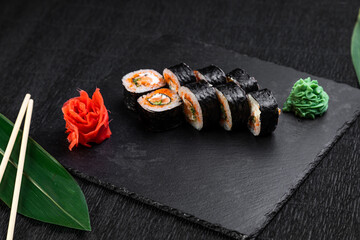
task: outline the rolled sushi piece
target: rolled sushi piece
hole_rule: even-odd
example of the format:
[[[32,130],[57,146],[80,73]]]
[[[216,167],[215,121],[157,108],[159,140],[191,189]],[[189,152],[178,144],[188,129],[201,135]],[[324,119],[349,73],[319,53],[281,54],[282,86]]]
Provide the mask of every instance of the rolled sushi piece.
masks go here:
[[[182,102],[179,96],[176,92],[171,90],[167,88],[162,88],[139,97],[137,101],[139,110],[138,110],[140,118],[145,126],[147,128],[152,131],[162,131],[174,128],[178,126],[182,123],[183,119],[182,110]]]
[[[184,63],[182,63],[163,69],[163,75],[166,82],[169,86],[170,89],[176,91],[177,93],[180,87],[193,82],[197,82],[193,71],[188,65]]]
[[[250,76],[245,70],[238,68],[236,68],[227,74],[227,81],[230,82],[234,82],[238,84],[246,93],[259,90],[259,88],[257,80],[253,77]]]
[[[216,86],[216,93],[220,103],[221,114],[219,123],[224,129],[228,131],[242,128],[246,128],[250,113],[249,104],[244,90],[234,82],[229,82],[229,83]]]
[[[248,122],[248,127],[251,132],[254,136],[267,135],[271,133],[275,130],[277,126],[280,113],[277,102],[271,91],[267,89],[264,89],[247,94],[248,99],[250,108],[250,116]]]
[[[195,129],[200,130],[204,128],[207,128],[218,125],[220,114],[220,106],[217,97],[215,88],[211,86],[205,82],[198,82],[196,83],[191,83],[185,86],[180,87],[179,94],[184,104],[184,114],[186,119]]]
[[[218,67],[214,65],[211,65],[195,71],[194,71],[197,81],[204,81],[214,86],[221,85],[219,84],[224,84],[227,82],[226,77],[226,76],[223,70]]]
[[[125,106],[129,109],[134,111],[136,110],[137,100],[140,96],[160,88],[165,87],[166,83],[161,74],[154,70],[150,69],[141,69],[127,74],[122,78],[122,82],[124,89],[124,100]]]

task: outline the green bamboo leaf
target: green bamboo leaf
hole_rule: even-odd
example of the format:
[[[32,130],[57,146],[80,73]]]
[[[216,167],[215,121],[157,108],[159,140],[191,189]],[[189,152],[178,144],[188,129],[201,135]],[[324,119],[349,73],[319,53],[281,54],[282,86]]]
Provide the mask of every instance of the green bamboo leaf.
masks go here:
[[[47,152],[37,143],[33,139],[29,138],[24,169],[18,209],[18,213],[31,218],[41,221],[77,229],[90,231],[91,229],[87,204],[84,196],[80,188],[77,183],[69,173]],[[10,207],[12,199],[21,141],[21,133],[19,133],[2,181],[0,185],[0,199]],[[0,113],[0,155],[3,155],[13,127],[13,123]]]
[[[360,12],[359,10],[357,21],[354,28],[352,36],[351,45],[351,54],[353,63],[357,76],[357,77],[360,84]]]

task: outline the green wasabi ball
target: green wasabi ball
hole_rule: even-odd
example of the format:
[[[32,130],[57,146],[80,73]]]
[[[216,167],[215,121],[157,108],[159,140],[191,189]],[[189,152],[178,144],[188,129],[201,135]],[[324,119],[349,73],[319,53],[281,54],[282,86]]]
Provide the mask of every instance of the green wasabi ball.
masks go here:
[[[313,80],[309,77],[305,79],[300,78],[293,86],[289,96],[286,101],[283,108],[283,112],[294,112],[296,116],[300,117],[305,118],[315,119],[316,116],[321,116],[327,111],[329,98],[328,94],[324,91],[322,87],[318,85],[318,80]]]

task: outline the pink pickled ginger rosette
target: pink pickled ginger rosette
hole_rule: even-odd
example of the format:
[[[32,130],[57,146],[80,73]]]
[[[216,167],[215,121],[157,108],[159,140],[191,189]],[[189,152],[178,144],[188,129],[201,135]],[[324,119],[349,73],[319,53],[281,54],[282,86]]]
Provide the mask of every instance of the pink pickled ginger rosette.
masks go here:
[[[80,90],[80,96],[72,98],[65,102],[62,109],[66,123],[66,133],[68,133],[69,149],[71,151],[73,147],[79,144],[89,147],[91,147],[90,142],[100,143],[111,136],[111,132],[109,126],[109,119],[108,112],[104,104],[104,101],[99,88],[96,89],[91,99],[89,97],[86,91]]]

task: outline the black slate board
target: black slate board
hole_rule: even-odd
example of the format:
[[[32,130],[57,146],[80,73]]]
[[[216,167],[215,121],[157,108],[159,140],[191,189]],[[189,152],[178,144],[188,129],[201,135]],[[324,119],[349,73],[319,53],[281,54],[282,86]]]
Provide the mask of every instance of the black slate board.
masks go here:
[[[171,36],[164,36],[139,49],[121,66],[119,71],[97,84],[101,89],[107,107],[110,111],[112,137],[100,145],[95,146],[91,149],[80,147],[72,152],[68,151],[60,109],[63,102],[77,94],[72,87],[78,87],[92,92],[96,86],[84,86],[75,79],[67,79],[53,87],[61,88],[65,87],[66,91],[55,93],[56,100],[48,109],[41,109],[41,120],[35,119],[36,124],[51,123],[32,134],[46,149],[66,167],[101,184],[116,188],[126,194],[193,221],[236,237],[256,234],[257,230],[263,227],[297,185],[344,131],[350,121],[354,120],[360,107],[360,91],[347,85],[324,79],[315,77],[330,96],[329,110],[323,117],[314,121],[297,119],[291,114],[281,114],[278,128],[272,136],[261,138],[255,138],[246,132],[225,132],[221,128],[198,132],[186,124],[174,130],[160,133],[151,133],[144,130],[137,120],[136,116],[125,109],[122,103],[121,77],[126,73],[141,68],[153,68],[161,72],[164,68],[183,61],[195,69],[205,66],[211,63],[219,66],[227,72],[240,66],[257,78],[261,86],[272,89],[281,107],[294,82],[301,77],[306,77],[311,75],[242,55],[219,47],[184,39],[177,39]]]

